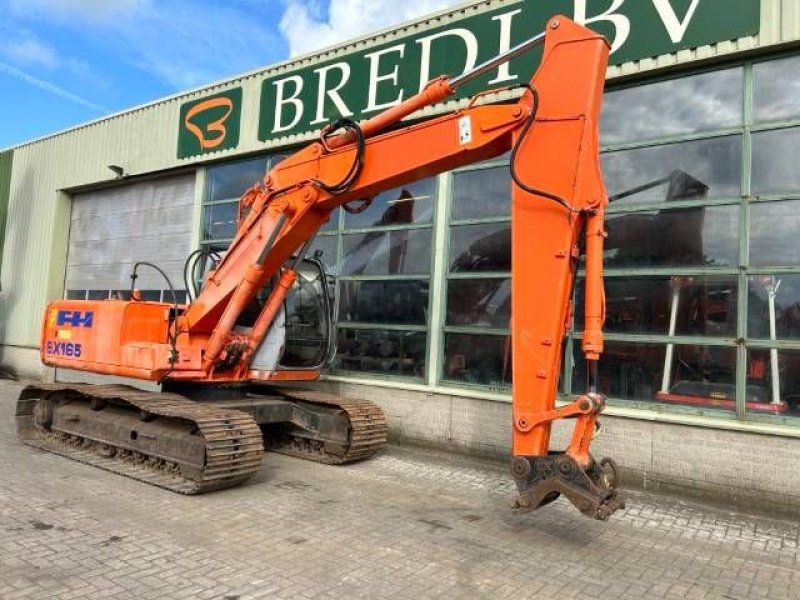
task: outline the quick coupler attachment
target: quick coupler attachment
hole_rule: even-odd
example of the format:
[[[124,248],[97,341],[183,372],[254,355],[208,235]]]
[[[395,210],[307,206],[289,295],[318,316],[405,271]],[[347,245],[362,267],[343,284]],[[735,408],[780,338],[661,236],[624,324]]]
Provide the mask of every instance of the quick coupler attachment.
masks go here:
[[[547,456],[533,457],[514,457],[512,465],[512,471],[519,493],[514,508],[523,511],[534,510],[553,502],[562,494],[584,515],[600,520],[606,520],[617,510],[625,507],[624,500],[617,494],[620,480],[616,464],[609,458],[602,459],[599,463],[592,458],[588,467],[584,469],[571,457],[563,453],[551,453]]]

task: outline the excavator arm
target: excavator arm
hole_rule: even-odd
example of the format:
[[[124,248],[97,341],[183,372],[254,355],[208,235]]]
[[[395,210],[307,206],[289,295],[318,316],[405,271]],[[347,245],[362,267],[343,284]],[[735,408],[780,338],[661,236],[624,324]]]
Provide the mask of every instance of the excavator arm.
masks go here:
[[[517,103],[474,106],[442,117],[381,133],[421,108],[446,99],[463,83],[499,63],[497,59],[460,78],[434,80],[422,93],[359,126],[345,120],[322,134],[322,138],[280,163],[243,200],[248,212],[225,258],[209,278],[197,301],[186,310],[184,327],[190,332],[212,328],[203,361],[204,372],[213,372],[218,364],[231,365],[230,354],[236,354],[235,369],[245,377],[250,358],[265,336],[296,276],[290,262],[298,259],[334,209],[422,178],[512,151],[512,205],[513,473],[520,491],[519,508],[536,508],[564,494],[585,514],[604,519],[621,505],[616,493],[616,469],[610,459],[597,464],[588,451],[605,398],[596,393],[596,364],[603,349],[604,307],[602,265],[606,195],[599,167],[598,125],[608,52],[605,39],[563,17],[556,17],[550,20],[547,33],[529,41],[525,50],[544,41],[544,54],[540,68]],[[582,343],[591,379],[587,393],[565,406],[555,408],[564,339],[571,322],[571,300],[581,238],[586,248],[585,324]],[[246,337],[232,334],[234,323],[257,291],[280,272],[279,280],[254,327]],[[549,452],[552,421],[563,418],[575,419],[573,436],[565,452]],[[520,46],[501,59],[522,51]]]

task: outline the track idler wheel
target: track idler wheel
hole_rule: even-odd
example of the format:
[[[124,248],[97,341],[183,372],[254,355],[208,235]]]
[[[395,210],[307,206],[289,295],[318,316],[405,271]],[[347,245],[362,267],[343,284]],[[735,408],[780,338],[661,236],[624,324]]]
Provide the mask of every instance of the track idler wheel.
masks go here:
[[[624,507],[624,500],[618,496],[618,488],[620,480],[618,468],[613,460],[606,458],[598,462],[592,459],[588,468],[584,469],[572,458],[562,453],[553,453],[547,456],[535,457],[515,457],[512,466],[512,471],[519,493],[515,508],[524,511],[537,509],[556,500],[560,495],[564,495],[584,515],[600,520],[606,520],[617,510]]]

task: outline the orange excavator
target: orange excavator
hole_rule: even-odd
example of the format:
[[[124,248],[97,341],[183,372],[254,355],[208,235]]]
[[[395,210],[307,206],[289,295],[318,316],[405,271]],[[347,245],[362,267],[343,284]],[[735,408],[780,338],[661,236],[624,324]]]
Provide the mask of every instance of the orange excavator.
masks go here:
[[[57,383],[30,385],[21,392],[16,411],[19,435],[28,444],[189,495],[232,486],[252,476],[259,469],[264,447],[335,465],[371,456],[386,443],[386,420],[380,408],[371,402],[286,386],[285,382],[314,380],[331,356],[332,315],[327,277],[318,259],[305,258],[315,234],[337,208],[358,212],[377,194],[444,171],[511,152],[512,204],[513,476],[518,486],[518,509],[536,509],[563,495],[591,518],[606,519],[622,505],[614,461],[593,459],[589,446],[606,399],[596,392],[597,362],[603,350],[604,297],[602,267],[606,195],[599,167],[598,125],[609,46],[603,37],[561,16],[550,19],[545,32],[459,76],[434,78],[419,94],[360,124],[343,118],[325,128],[318,139],[282,161],[241,198],[237,233],[226,254],[215,262],[196,297],[186,304],[141,301],[133,287],[138,269],[158,266],[140,262],[133,270],[130,300],[54,301],[46,309],[41,340],[41,359],[49,366],[160,383],[160,393],[123,386]],[[538,46],[544,46],[541,66],[514,102],[488,103],[481,92],[461,111],[409,124],[401,122],[425,107],[447,100],[463,85]],[[588,391],[562,406],[555,405],[565,335],[571,323],[573,287],[582,242],[586,248],[585,325],[581,343],[588,363]],[[565,451],[550,451],[552,422],[566,418],[574,420],[573,435]]]

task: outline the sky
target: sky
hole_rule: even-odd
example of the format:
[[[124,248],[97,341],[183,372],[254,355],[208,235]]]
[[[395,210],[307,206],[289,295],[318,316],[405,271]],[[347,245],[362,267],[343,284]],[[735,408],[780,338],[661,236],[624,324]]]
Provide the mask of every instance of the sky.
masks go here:
[[[301,55],[448,7],[463,4],[465,0],[415,0],[403,3],[395,0],[0,0],[0,149],[147,102]]]

